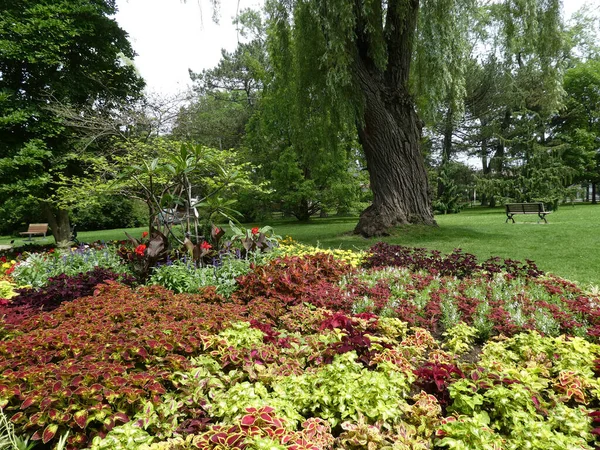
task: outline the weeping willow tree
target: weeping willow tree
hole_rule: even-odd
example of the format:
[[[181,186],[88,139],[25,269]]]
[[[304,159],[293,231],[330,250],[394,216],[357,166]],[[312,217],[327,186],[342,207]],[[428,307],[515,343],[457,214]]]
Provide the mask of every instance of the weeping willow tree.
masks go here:
[[[464,62],[468,59],[459,56],[468,47],[469,33],[468,16],[479,8],[476,0],[265,0],[269,22],[268,45],[270,58],[275,61],[279,55],[293,50],[297,55],[299,72],[293,76],[303,77],[302,85],[306,84],[304,95],[296,95],[295,101],[312,104],[311,109],[334,119],[328,123],[344,125],[344,117],[354,122],[365,157],[374,201],[361,215],[355,231],[365,236],[385,235],[393,227],[405,224],[435,225],[424,161],[420,149],[423,122],[417,112],[424,114],[450,98],[451,104],[459,106],[464,90]],[[543,48],[560,30],[560,0],[499,0],[491,3],[497,4],[505,16],[503,37],[512,50],[519,45],[537,45]],[[273,63],[274,80],[289,78],[290,65]],[[329,133],[336,136],[335,127]]]

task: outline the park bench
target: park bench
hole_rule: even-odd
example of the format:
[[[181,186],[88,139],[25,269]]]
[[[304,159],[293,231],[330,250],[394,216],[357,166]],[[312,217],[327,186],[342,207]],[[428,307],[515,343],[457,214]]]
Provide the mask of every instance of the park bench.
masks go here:
[[[514,215],[523,214],[537,214],[539,218],[538,223],[542,220],[546,223],[548,223],[545,216],[551,213],[551,211],[545,211],[543,202],[535,202],[533,203],[510,203],[505,205],[507,218],[505,222],[506,224],[510,219],[515,224]]]
[[[24,232],[20,232],[21,235],[26,235],[28,236],[28,240],[32,241],[32,236],[37,235],[43,235],[44,239],[48,230],[48,224],[46,223],[38,223],[34,224],[29,224],[28,229],[28,230]]]

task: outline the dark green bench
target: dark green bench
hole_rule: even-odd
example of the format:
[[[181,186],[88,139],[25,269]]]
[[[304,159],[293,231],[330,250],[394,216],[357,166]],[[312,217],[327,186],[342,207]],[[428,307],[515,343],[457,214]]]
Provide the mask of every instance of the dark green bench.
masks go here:
[[[546,223],[548,223],[545,216],[551,213],[551,211],[545,211],[543,202],[536,202],[532,203],[510,203],[505,205],[507,218],[505,222],[506,224],[510,219],[515,224],[514,215],[525,214],[537,214],[539,218],[538,223],[542,220]]]

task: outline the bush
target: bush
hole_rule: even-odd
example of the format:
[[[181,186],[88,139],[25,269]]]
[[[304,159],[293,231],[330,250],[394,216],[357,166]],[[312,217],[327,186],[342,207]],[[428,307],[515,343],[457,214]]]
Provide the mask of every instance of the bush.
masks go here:
[[[32,314],[54,310],[64,302],[69,302],[81,297],[92,295],[97,285],[107,281],[117,281],[130,286],[134,284],[134,278],[129,275],[116,273],[108,269],[97,267],[88,272],[71,275],[62,274],[49,278],[43,288],[25,288],[16,290],[17,295],[6,305],[0,307],[0,316],[5,315],[5,322],[9,324],[15,324]]]
[[[97,267],[108,268],[119,274],[128,271],[113,247],[106,247],[99,249],[87,248],[81,245],[81,247],[64,251],[55,251],[51,249],[48,253],[30,254],[15,267],[12,276],[19,286],[43,287],[49,278],[60,275],[75,275],[83,272],[87,272]]]
[[[71,216],[71,222],[77,225],[77,229],[82,231],[140,227],[148,224],[148,211],[146,205],[135,200],[125,198],[122,196],[106,196],[100,198],[93,204],[80,209],[73,210]]]
[[[163,288],[153,287],[133,291],[125,286],[113,283],[99,286],[95,295],[64,303],[54,311],[33,316],[18,325],[19,336],[0,342],[0,407],[19,431],[34,435],[32,439],[55,442],[58,436],[70,429],[69,445],[83,449],[91,437],[99,433],[103,435],[119,423],[127,422],[148,403],[152,405],[159,404],[173,372],[190,368],[190,357],[210,350],[215,334],[232,322],[244,320],[245,308],[227,303],[212,290],[200,295],[177,296]]]
[[[423,248],[413,248],[379,242],[370,248],[370,254],[363,265],[368,268],[375,267],[403,267],[415,272],[423,270],[439,276],[454,276],[462,278],[482,272],[486,272],[490,274],[505,272],[516,277],[536,277],[543,274],[532,261],[528,260],[524,263],[507,259],[491,258],[480,264],[474,254],[464,253],[459,248],[447,255],[443,255],[438,251],[434,250],[430,251]]]
[[[336,285],[345,274],[349,274],[353,269],[349,264],[336,260],[333,256],[323,253],[300,257],[287,257],[275,259],[262,266],[257,266],[246,275],[241,276],[238,280],[240,287],[233,295],[235,299],[244,303],[254,302],[260,299],[275,299],[284,305],[289,306],[307,302],[319,307],[326,307],[335,310],[350,311],[352,300],[348,298],[342,298],[341,291]]]
[[[160,285],[177,293],[197,293],[201,289],[208,286],[215,286],[217,293],[227,297],[229,296],[237,289],[238,285],[236,278],[249,272],[250,270],[250,264],[249,260],[230,258],[224,258],[218,266],[196,268],[193,264],[179,260],[171,263],[155,267],[147,284],[154,285]]]

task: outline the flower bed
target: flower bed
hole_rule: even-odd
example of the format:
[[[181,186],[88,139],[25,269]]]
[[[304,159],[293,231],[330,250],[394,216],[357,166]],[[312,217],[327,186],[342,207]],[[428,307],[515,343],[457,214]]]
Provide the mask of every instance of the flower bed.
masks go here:
[[[115,449],[312,449],[538,449],[596,449],[600,401],[600,299],[565,280],[542,274],[532,263],[492,260],[482,263],[459,251],[448,256],[379,244],[367,255],[342,257],[297,246],[281,249],[273,256],[230,272],[237,277],[234,288],[207,287],[204,277],[197,294],[176,294],[159,286],[129,287],[112,280],[81,292],[81,298],[50,302],[54,311],[33,313],[23,320],[4,322],[5,338],[0,341],[0,405],[19,435],[28,435],[52,447],[64,436],[70,448]]]

